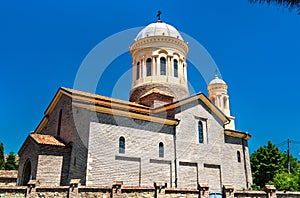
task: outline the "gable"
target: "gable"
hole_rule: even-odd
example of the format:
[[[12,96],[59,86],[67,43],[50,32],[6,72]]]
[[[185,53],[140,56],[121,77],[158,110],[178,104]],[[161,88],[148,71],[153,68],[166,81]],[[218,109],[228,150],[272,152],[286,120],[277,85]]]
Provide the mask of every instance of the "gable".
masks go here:
[[[181,110],[193,107],[195,105],[200,104],[211,114],[215,116],[219,119],[225,124],[230,122],[229,118],[217,107],[202,93],[199,93],[192,96],[182,100],[174,102],[174,103],[166,105],[162,107],[157,108],[153,110],[156,114],[157,113],[164,111],[174,111],[175,113],[179,113]]]
[[[103,96],[80,91],[67,88],[59,88],[59,89],[44,113],[44,117],[36,128],[35,133],[40,133],[48,121],[49,114],[51,113],[63,95],[68,97],[72,99],[72,105],[81,108],[96,112],[126,117],[163,124],[170,125],[177,125],[178,121],[174,117],[174,113],[179,111],[177,109],[187,108],[196,102],[202,105],[208,111],[220,120],[224,124],[229,123],[228,117],[219,109],[202,93],[197,94],[182,100],[153,109],[146,106],[135,103]],[[168,114],[171,112],[172,116],[168,115],[165,115],[164,112],[168,112]]]
[[[38,146],[39,145],[45,145],[59,147],[64,147],[67,145],[60,140],[53,136],[49,135],[33,134],[31,133],[26,139],[22,146],[21,147],[18,153],[18,154],[20,157],[23,151],[29,143],[30,144],[34,144]]]

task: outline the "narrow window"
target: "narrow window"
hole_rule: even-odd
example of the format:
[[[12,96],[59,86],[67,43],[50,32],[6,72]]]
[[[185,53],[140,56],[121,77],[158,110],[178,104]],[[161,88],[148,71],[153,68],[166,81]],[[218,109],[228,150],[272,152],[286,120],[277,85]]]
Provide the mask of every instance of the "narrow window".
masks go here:
[[[174,65],[174,77],[178,77],[178,61],[176,60],[175,59],[173,63]]]
[[[119,153],[125,153],[125,139],[122,135],[119,139]]]
[[[201,121],[199,121],[198,124],[198,129],[199,139],[199,143],[203,143],[203,125]]]
[[[161,57],[160,60],[160,74],[162,75],[166,75],[166,59],[163,57]]]
[[[186,80],[185,77],[185,65],[183,63],[183,68],[182,73],[183,75],[183,79]]]
[[[164,157],[164,145],[161,141],[159,144],[159,157],[162,158]]]
[[[136,79],[139,79],[140,75],[140,62],[138,62],[137,65],[136,75]]]
[[[241,158],[240,151],[237,151],[237,161],[240,162],[241,162]]]
[[[146,62],[146,70],[147,76],[151,76],[151,72],[152,74],[151,69],[152,62],[151,58],[148,58]]]
[[[61,126],[62,112],[62,108],[59,113],[58,126],[57,131],[57,135],[59,138],[61,130]]]

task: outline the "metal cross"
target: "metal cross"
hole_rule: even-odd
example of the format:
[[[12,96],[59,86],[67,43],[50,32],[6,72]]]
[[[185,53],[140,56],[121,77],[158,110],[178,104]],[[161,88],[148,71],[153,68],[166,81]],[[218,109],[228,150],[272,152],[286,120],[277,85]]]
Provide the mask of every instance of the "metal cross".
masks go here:
[[[157,16],[158,20],[159,22],[160,20],[160,15],[163,13],[159,10],[156,16]]]

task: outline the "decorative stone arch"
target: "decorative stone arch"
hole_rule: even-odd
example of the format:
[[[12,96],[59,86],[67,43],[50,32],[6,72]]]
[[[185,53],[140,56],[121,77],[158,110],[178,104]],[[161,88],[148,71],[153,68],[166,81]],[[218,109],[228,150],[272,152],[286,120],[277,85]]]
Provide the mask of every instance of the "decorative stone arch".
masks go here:
[[[173,52],[173,56],[177,56],[178,58],[178,62],[181,58],[181,57],[179,53],[175,52]]]
[[[30,159],[28,158],[25,162],[23,168],[22,174],[21,183],[22,186],[26,186],[30,179],[33,179],[31,178],[32,174],[32,168]]]
[[[158,54],[163,54],[161,53],[168,55],[168,51],[163,49],[162,49],[158,51]]]

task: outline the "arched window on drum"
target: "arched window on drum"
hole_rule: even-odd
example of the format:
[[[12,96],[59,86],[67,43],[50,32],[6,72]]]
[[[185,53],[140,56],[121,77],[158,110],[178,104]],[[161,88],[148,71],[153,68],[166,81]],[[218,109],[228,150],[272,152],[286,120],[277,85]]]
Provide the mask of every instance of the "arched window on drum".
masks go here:
[[[151,76],[152,74],[152,62],[151,58],[148,58],[146,61],[146,74],[147,76]]]

